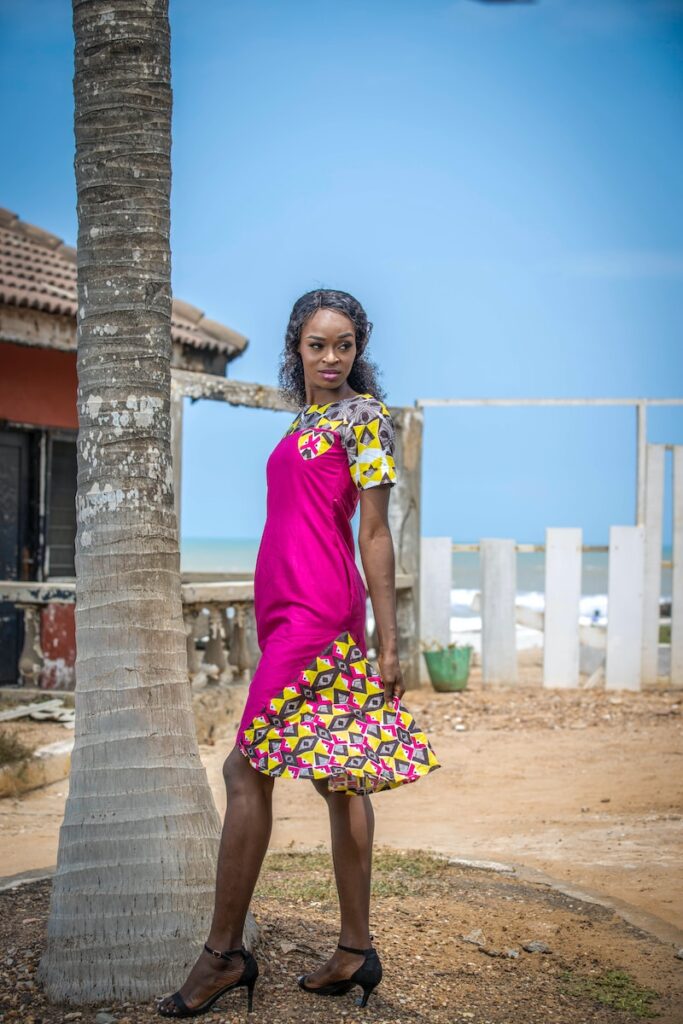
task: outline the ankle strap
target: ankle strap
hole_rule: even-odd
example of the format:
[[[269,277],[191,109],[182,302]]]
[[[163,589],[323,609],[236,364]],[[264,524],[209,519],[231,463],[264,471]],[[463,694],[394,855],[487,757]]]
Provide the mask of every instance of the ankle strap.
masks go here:
[[[205,943],[204,948],[207,952],[218,958],[223,958],[227,959],[230,955],[239,952],[244,954],[246,951],[243,945],[233,949],[224,951],[214,950]]]
[[[338,943],[338,948],[352,953],[361,954],[366,954],[370,952],[375,948],[372,946],[366,949],[361,949],[348,946]]]

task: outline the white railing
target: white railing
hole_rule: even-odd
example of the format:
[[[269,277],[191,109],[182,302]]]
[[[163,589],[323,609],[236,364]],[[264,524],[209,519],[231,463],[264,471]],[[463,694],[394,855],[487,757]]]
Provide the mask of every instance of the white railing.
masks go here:
[[[680,637],[683,602],[671,605],[671,646],[659,644],[661,598],[658,590],[645,594],[645,530],[643,526],[612,526],[609,547],[582,544],[581,528],[547,528],[545,544],[516,544],[513,539],[485,538],[478,544],[449,544],[450,552],[479,552],[481,589],[472,598],[471,609],[481,615],[481,661],[483,685],[518,684],[517,625],[543,633],[543,686],[551,688],[566,688],[604,684],[607,689],[640,689],[668,675],[671,686],[683,684],[683,677],[674,654],[674,637]],[[433,616],[421,614],[423,640],[427,643],[436,639],[444,643],[448,637],[452,580],[429,571],[439,557],[443,564],[445,538],[422,538],[424,589],[432,608],[437,600],[448,613],[442,616],[441,631],[435,630]],[[608,551],[607,625],[580,623],[582,557],[584,551]],[[543,609],[521,606],[517,599],[517,553],[531,550],[545,552]],[[645,624],[651,618],[656,632],[647,646]],[[591,664],[589,679],[580,680],[581,662]],[[661,560],[661,567],[676,566],[675,557],[672,562]]]
[[[582,645],[604,653],[591,682],[595,684],[603,673],[606,689],[639,689],[657,684],[662,675],[667,675],[671,686],[683,686],[683,446],[673,445],[673,548],[671,561],[662,560],[662,529],[664,509],[664,445],[646,445],[645,522],[634,526],[611,526],[609,547],[582,544],[581,528],[547,528],[545,544],[517,544],[511,539],[483,539],[477,544],[450,543],[450,551],[480,551],[481,591],[478,603],[482,621],[482,679],[484,684],[517,683],[516,626],[521,623],[543,632],[543,685],[547,687],[578,687],[580,682],[580,650]],[[452,578],[442,572],[447,538],[422,538],[423,608],[421,635],[425,641],[433,631],[435,601],[450,609]],[[580,625],[579,615],[583,552],[608,551],[607,627]],[[517,605],[517,552],[545,551],[544,610],[522,609]],[[668,671],[662,672],[661,643],[661,568],[672,568],[671,633]],[[439,630],[444,637],[444,619],[441,615]]]
[[[188,678],[195,689],[211,684],[225,684],[250,678],[260,659],[253,603],[253,577],[245,579],[244,574],[232,573],[219,574],[183,573],[181,588],[182,607],[187,643]],[[76,584],[74,580],[47,582],[23,582],[0,580],[0,601],[12,602],[23,615],[24,640],[17,667],[20,686],[40,688],[45,678],[46,659],[41,642],[41,615],[50,604],[76,604]],[[412,601],[413,579],[411,575],[398,573],[395,577],[399,623],[403,621],[402,609]],[[377,648],[376,624],[369,613],[366,620],[366,635],[369,657],[374,658]],[[63,688],[74,689],[76,672],[63,672],[68,681]],[[404,653],[411,638],[401,636],[399,654]]]

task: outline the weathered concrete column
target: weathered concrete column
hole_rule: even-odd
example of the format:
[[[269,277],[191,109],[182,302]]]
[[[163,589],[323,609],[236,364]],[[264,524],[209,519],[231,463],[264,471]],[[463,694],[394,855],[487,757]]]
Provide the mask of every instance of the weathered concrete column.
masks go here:
[[[630,527],[624,526],[610,526],[608,584],[608,614],[605,688],[610,689],[626,689],[639,690],[641,686],[641,667],[643,622],[644,525]]]
[[[446,646],[450,641],[451,593],[452,581],[452,537],[422,537],[421,542],[420,569],[420,639],[426,644],[434,642]],[[420,681],[429,683],[429,675],[424,658],[420,657]]]
[[[480,543],[482,610],[482,680],[484,684],[515,684],[518,678],[517,667],[515,609],[516,589],[516,545],[513,539],[482,539]]]
[[[389,407],[396,430],[396,451],[397,483],[392,489],[389,507],[389,521],[394,544],[397,573],[411,574],[412,587],[401,588],[397,594],[397,620],[399,631],[399,658],[407,689],[419,685],[420,672],[419,623],[421,485],[421,470],[423,415],[422,410],[412,407]]]
[[[254,610],[253,602],[248,605],[245,611],[245,640],[247,647],[248,667],[248,671],[252,674],[256,671],[262,655],[258,642],[257,628]]]
[[[230,623],[228,660],[240,676],[246,671],[252,669],[252,663],[247,634],[249,626],[249,612],[253,607],[253,602],[237,603],[233,603],[233,618],[226,620]]]
[[[16,609],[23,612],[24,620],[24,639],[22,651],[18,663],[18,671],[21,685],[25,687],[39,687],[41,674],[44,666],[44,653],[41,645],[40,630],[41,608],[39,604],[22,603],[16,602]]]
[[[225,607],[212,605],[209,609],[209,636],[204,655],[204,666],[213,666],[216,670],[211,681],[227,682],[231,679],[232,673],[228,665],[225,618]]]
[[[644,520],[645,529],[644,552],[643,609],[642,674],[642,685],[656,684],[658,676],[658,665],[663,527],[665,445],[647,444],[645,468],[645,497]]]
[[[683,685],[683,445],[674,445],[673,450],[673,540],[672,558],[673,562],[672,585],[671,659],[670,678],[671,685]]]
[[[201,668],[201,656],[196,644],[196,636],[198,624],[198,618],[202,614],[201,610],[194,606],[183,605],[183,617],[186,636],[186,648],[188,668],[188,675],[191,681],[198,674]]]
[[[545,544],[545,597],[543,683],[544,687],[579,687],[579,613],[581,590],[582,528],[547,528]]]

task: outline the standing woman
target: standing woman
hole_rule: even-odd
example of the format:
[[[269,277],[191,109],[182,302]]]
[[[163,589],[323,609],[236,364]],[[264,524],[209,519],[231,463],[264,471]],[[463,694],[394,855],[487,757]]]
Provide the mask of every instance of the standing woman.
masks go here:
[[[360,303],[345,291],[315,290],[300,297],[292,310],[279,372],[280,387],[299,410],[267,460],[267,515],[254,573],[254,607],[261,658],[254,673],[233,748],[224,764],[227,806],[218,859],[215,909],[207,944],[180,990],[160,1002],[158,1009],[163,1016],[182,1017],[206,1012],[229,988],[247,986],[249,1010],[258,970],[254,957],[242,945],[243,926],[272,830],[272,788],[276,777],[311,781],[328,805],[333,861],[341,913],[339,945],[322,967],[297,979],[302,990],[322,995],[340,994],[360,984],[363,1006],[383,973],[368,930],[374,817],[370,794],[416,781],[440,765],[425,735],[400,700],[405,690],[398,658],[394,549],[388,521],[390,490],[397,480],[394,457],[395,431],[371,362],[365,354],[372,327]],[[360,502],[359,548],[380,642],[376,672],[368,660],[365,639],[366,589],[356,565],[351,519]]]

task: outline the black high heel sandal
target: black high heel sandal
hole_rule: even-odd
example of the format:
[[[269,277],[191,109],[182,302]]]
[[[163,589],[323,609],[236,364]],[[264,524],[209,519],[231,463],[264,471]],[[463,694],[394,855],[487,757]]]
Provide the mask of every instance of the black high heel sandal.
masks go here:
[[[356,985],[360,985],[363,990],[363,995],[357,999],[357,1005],[362,1007],[366,1006],[369,996],[382,979],[382,966],[376,950],[373,946],[366,949],[359,949],[343,945],[338,942],[338,948],[348,952],[365,955],[365,962],[347,979],[343,979],[318,987],[308,987],[305,982],[306,975],[300,975],[297,979],[300,989],[320,995],[336,996],[345,994]]]
[[[253,991],[259,972],[257,961],[254,957],[243,945],[234,949],[221,952],[212,948],[205,944],[204,949],[209,953],[218,958],[229,959],[230,955],[239,952],[244,956],[244,967],[240,977],[213,994],[202,1003],[195,1007],[188,1007],[178,990],[169,997],[176,1008],[176,1012],[162,1009],[157,1006],[157,1011],[161,1016],[174,1018],[196,1016],[206,1012],[227,992],[238,987],[247,986],[247,1012],[252,1013]]]

